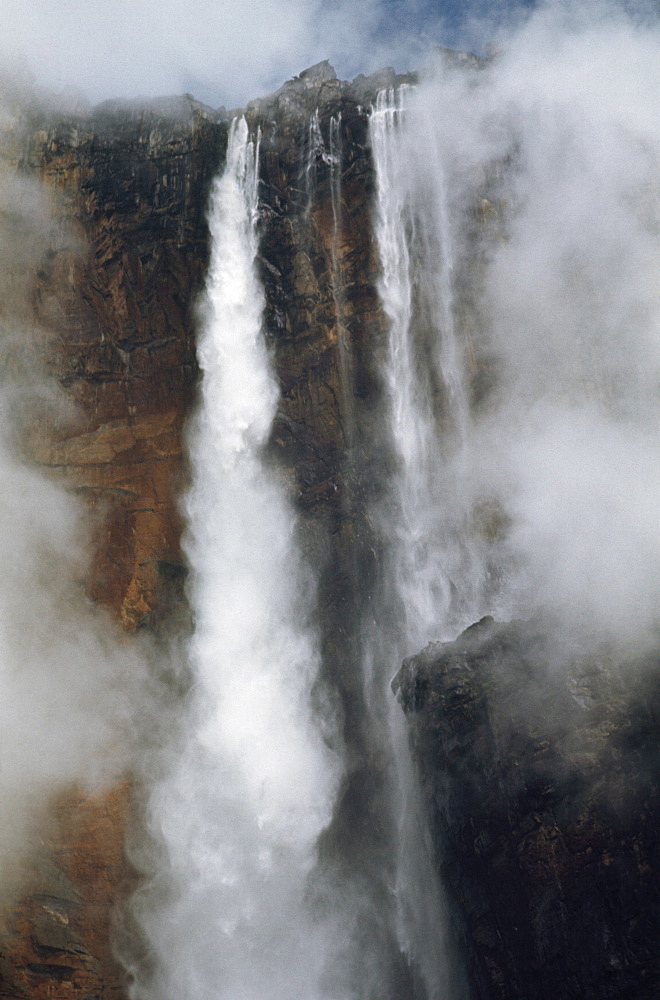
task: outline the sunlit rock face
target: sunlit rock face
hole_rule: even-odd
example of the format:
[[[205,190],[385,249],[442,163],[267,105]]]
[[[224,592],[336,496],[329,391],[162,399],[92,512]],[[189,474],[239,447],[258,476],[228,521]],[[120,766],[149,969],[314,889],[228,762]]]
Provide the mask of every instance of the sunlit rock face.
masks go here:
[[[20,380],[26,381],[24,369],[32,365],[48,398],[58,385],[65,391],[51,400],[31,392],[21,422],[24,454],[85,500],[93,516],[94,550],[87,590],[92,600],[107,608],[126,631],[181,628],[183,566],[179,547],[180,521],[176,500],[183,480],[182,428],[193,397],[196,377],[194,312],[207,261],[206,199],[210,183],[224,155],[227,131],[192,100],[177,98],[145,106],[107,103],[88,115],[59,115],[14,94],[3,123],[3,176],[25,178],[27,206],[38,189],[48,209],[40,209],[37,240],[25,220],[17,218],[16,246],[26,246],[19,306],[4,294],[5,341],[12,336],[12,308],[25,328],[33,331],[27,361],[23,347],[8,348]],[[27,869],[18,880],[25,890],[21,901],[4,900],[0,994],[15,997],[123,995],[125,977],[112,956],[112,912],[129,885],[130,869],[124,852],[125,824],[132,793],[127,782],[91,798],[73,790],[56,796],[48,825],[35,830]]]
[[[99,507],[102,524],[91,595],[114,609],[128,631],[144,626],[180,572],[175,494],[181,474],[181,430],[195,382],[194,305],[202,283],[207,258],[206,201],[209,184],[224,154],[227,129],[214,123],[194,101],[179,97],[148,106],[107,103],[83,120],[46,121],[31,135],[26,165],[53,194],[60,228],[70,236],[64,246],[51,247],[36,278],[35,319],[53,335],[47,367],[77,406],[75,419],[48,442],[40,441],[39,461],[61,473]]]
[[[198,304],[208,261],[207,205],[211,181],[223,164],[231,115],[217,114],[185,96],[148,103],[107,102],[90,113],[47,111],[17,95],[3,146],[6,172],[26,175],[47,194],[51,216],[27,277],[28,319],[39,332],[35,352],[47,378],[65,390],[56,407],[35,406],[23,423],[24,447],[33,460],[84,498],[93,513],[95,548],[87,590],[92,599],[108,608],[128,633],[185,634],[189,620],[183,587],[186,570],[181,554],[179,498],[186,482],[183,431],[194,400],[198,375],[195,347]],[[271,438],[271,452],[303,517],[301,544],[319,568],[325,670],[342,673],[347,727],[358,717],[359,679],[350,675],[361,603],[367,596],[371,540],[363,518],[367,495],[373,497],[385,462],[377,441],[379,385],[374,354],[384,326],[375,284],[378,267],[371,226],[372,164],[367,138],[369,105],[380,87],[396,82],[393,70],[351,85],[338,81],[331,66],[323,62],[247,109],[249,128],[261,133],[260,269],[266,292],[265,331],[283,393]],[[131,889],[133,876],[123,846],[131,799],[130,783],[97,797],[64,794],[52,807],[54,818],[25,876],[23,898],[6,915],[3,936],[0,995],[27,997],[75,994],[87,998],[125,995],[125,976],[113,958],[112,912]]]
[[[654,888],[658,862],[657,831],[659,802],[657,657],[623,663],[607,649],[565,659],[549,624],[540,622],[499,624],[487,617],[464,632],[454,643],[434,644],[405,662],[392,684],[410,723],[412,744],[432,825],[438,861],[454,903],[476,998],[542,1000],[576,997],[655,997],[659,974],[657,950],[658,903]]]

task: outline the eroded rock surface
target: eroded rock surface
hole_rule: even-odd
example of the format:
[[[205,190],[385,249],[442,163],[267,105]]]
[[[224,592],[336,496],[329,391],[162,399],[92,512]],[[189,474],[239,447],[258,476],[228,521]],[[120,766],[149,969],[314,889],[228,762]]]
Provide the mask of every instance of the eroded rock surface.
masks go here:
[[[90,114],[56,116],[35,105],[17,103],[5,121],[3,176],[21,178],[24,216],[15,227],[25,246],[20,303],[10,287],[2,297],[7,327],[29,329],[34,373],[24,347],[9,352],[25,385],[59,386],[69,406],[40,404],[39,390],[31,393],[23,425],[24,456],[87,500],[95,527],[95,550],[87,594],[109,610],[126,632],[181,628],[183,569],[178,501],[185,475],[181,432],[193,399],[197,373],[194,339],[195,304],[202,285],[209,250],[205,210],[210,183],[224,157],[227,128],[190,98],[178,98],[149,105],[105,104]],[[51,821],[34,833],[20,900],[4,901],[0,996],[95,998],[125,996],[125,976],[112,955],[111,917],[132,876],[124,851],[124,829],[131,798],[129,781],[91,798],[73,789],[58,795],[50,805]],[[33,207],[38,196],[49,208]]]
[[[434,644],[406,662],[392,684],[410,722],[412,745],[423,785],[437,859],[454,904],[475,998],[479,1000],[560,1000],[596,998],[652,1000],[660,990],[657,827],[660,816],[660,696],[656,657],[624,662],[605,649],[567,658],[552,642],[552,632],[540,623],[498,624],[486,618],[450,644]]]

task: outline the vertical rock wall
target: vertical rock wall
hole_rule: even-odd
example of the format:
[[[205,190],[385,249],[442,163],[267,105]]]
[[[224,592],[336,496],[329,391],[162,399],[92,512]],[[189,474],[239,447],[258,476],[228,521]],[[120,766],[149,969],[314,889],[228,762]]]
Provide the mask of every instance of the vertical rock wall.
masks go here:
[[[540,622],[499,625],[486,618],[463,633],[454,643],[434,644],[406,662],[393,683],[410,724],[412,742],[432,826],[437,860],[458,915],[475,1000],[621,1000],[651,1000],[658,995],[660,972],[658,961],[657,828],[660,805],[658,656],[623,661],[605,647],[566,661],[552,641],[552,627]]]
[[[88,593],[108,608],[127,632],[179,633],[187,627],[178,502],[186,475],[182,433],[196,392],[195,311],[208,257],[206,206],[210,183],[224,160],[228,123],[191,99],[175,98],[142,105],[110,102],[85,115],[48,115],[35,105],[23,109],[10,168],[37,181],[53,205],[48,238],[28,281],[31,320],[37,330],[38,361],[72,404],[63,419],[35,406],[27,418],[24,445],[32,459],[87,500],[95,527],[95,550]],[[265,324],[283,394],[271,440],[272,454],[302,515],[301,543],[321,571],[319,609],[326,669],[340,687],[346,730],[356,729],[361,694],[354,666],[359,653],[358,623],[368,588],[373,543],[364,517],[367,493],[373,497],[384,465],[377,434],[379,388],[376,363],[383,323],[375,289],[377,265],[369,212],[373,178],[367,139],[367,109],[379,86],[394,81],[393,73],[348,85],[337,80],[329,64],[321,64],[246,110],[250,128],[261,135],[261,266],[267,299]],[[1,940],[0,997],[97,997],[125,995],[124,977],[111,956],[111,913],[132,877],[123,850],[124,828],[132,795],[129,781],[105,795],[90,799],[72,790],[52,802],[53,823],[32,860],[23,897],[9,906]],[[331,118],[341,153],[332,166],[329,150]],[[352,738],[359,757],[364,742],[359,733]],[[309,132],[316,116],[319,135]]]
[[[176,501],[185,477],[181,430],[193,398],[197,373],[194,340],[195,301],[203,282],[208,249],[205,209],[209,185],[224,155],[227,130],[192,100],[179,98],[148,106],[107,104],[88,116],[52,117],[34,105],[20,108],[3,148],[12,152],[5,167],[40,189],[51,210],[44,218],[41,250],[25,273],[28,307],[26,321],[34,329],[34,361],[47,382],[60,385],[69,404],[41,407],[33,398],[22,438],[27,461],[34,461],[87,501],[94,526],[94,556],[87,588],[91,598],[108,608],[127,632],[181,627],[183,568],[179,545],[181,525]],[[130,779],[102,795],[88,797],[73,789],[57,794],[50,806],[51,822],[30,847],[21,900],[6,900],[1,947],[0,996],[21,998],[64,997],[98,998],[124,995],[124,976],[111,955],[112,910],[129,885],[130,873],[124,852],[124,828],[131,797]]]

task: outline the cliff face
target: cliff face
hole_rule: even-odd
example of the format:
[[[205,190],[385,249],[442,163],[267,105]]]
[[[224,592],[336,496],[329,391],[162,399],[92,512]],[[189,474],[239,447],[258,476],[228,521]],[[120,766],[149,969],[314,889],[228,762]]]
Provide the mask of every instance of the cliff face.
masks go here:
[[[224,154],[227,130],[209,119],[195,102],[178,98],[144,109],[122,105],[101,106],[91,117],[54,118],[29,107],[15,116],[4,149],[11,153],[3,167],[41,188],[50,205],[49,229],[26,273],[26,322],[36,330],[38,368],[62,388],[72,404],[65,419],[54,419],[52,408],[34,407],[23,440],[32,460],[83,497],[94,512],[95,549],[87,593],[110,610],[126,631],[181,626],[172,619],[181,604],[183,570],[179,545],[180,523],[176,497],[183,483],[182,428],[193,397],[195,381],[194,307],[203,279],[208,250],[205,208],[210,183]],[[0,994],[13,997],[69,996],[100,997],[123,994],[124,976],[111,954],[111,913],[130,876],[122,842],[131,786],[126,783],[91,799],[71,789],[51,804],[51,821],[24,878],[27,894],[7,911],[3,936]]]
[[[103,526],[91,588],[92,597],[112,607],[129,631],[144,625],[179,573],[180,563],[175,492],[181,477],[181,429],[192,398],[196,374],[194,338],[194,304],[202,284],[207,256],[205,209],[209,185],[224,154],[227,130],[211,122],[193,102],[181,98],[144,111],[120,105],[99,108],[90,120],[60,122],[33,133],[27,164],[56,196],[56,204],[78,239],[75,246],[49,252],[34,291],[36,321],[54,335],[47,367],[77,406],[75,423],[59,431],[38,457],[42,464],[57,470],[102,509]]]
[[[28,321],[38,330],[39,364],[74,405],[64,420],[35,408],[28,421],[23,441],[33,460],[86,499],[93,511],[97,537],[88,594],[110,610],[127,632],[182,633],[187,627],[178,499],[185,484],[182,432],[196,392],[195,323],[209,249],[205,214],[210,186],[224,159],[229,123],[187,97],[140,105],[109,102],[88,115],[55,115],[20,106],[5,144],[7,171],[36,180],[51,204],[50,228],[27,278]],[[346,666],[355,655],[356,628],[365,589],[355,567],[369,574],[369,539],[364,518],[366,491],[374,492],[380,462],[372,432],[380,394],[374,359],[383,324],[375,289],[376,263],[369,208],[373,179],[364,107],[394,75],[342,84],[324,63],[247,109],[250,127],[261,132],[262,227],[260,264],[266,291],[266,331],[283,393],[272,436],[272,452],[303,515],[302,545],[320,567],[325,670],[342,679],[347,731],[355,721],[358,681]],[[130,886],[131,872],[122,848],[131,797],[130,783],[93,798],[71,791],[52,803],[53,822],[26,876],[23,899],[11,902],[3,930],[0,996],[125,996],[125,977],[112,957],[111,913]],[[358,749],[365,740],[353,726]]]
[[[657,661],[621,662],[605,651],[574,657],[567,664],[551,642],[552,631],[538,623],[499,625],[486,618],[450,644],[434,644],[406,662],[392,684],[410,723],[412,743],[431,823],[437,859],[457,911],[475,997],[480,999],[565,1000],[569,998],[655,998],[660,975],[657,950],[658,902],[656,891],[660,774],[657,751],[660,728]]]

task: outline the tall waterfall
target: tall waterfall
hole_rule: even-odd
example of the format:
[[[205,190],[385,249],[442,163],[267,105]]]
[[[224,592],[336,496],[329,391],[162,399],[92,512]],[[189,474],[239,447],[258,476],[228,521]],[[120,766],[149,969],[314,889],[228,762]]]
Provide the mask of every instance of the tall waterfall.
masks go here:
[[[645,646],[652,632],[646,591],[653,576],[633,553],[634,539],[645,536],[657,561],[657,531],[646,518],[657,456],[657,421],[651,433],[647,413],[657,405],[657,352],[651,345],[658,303],[651,305],[647,277],[658,258],[648,236],[657,219],[642,206],[651,175],[639,161],[639,149],[660,148],[646,120],[634,138],[625,125],[641,92],[624,115],[614,99],[594,112],[590,60],[581,67],[583,93],[557,98],[556,82],[574,63],[567,62],[528,91],[528,77],[493,68],[471,77],[441,65],[436,79],[416,92],[406,88],[381,93],[371,115],[371,137],[377,181],[377,240],[381,263],[380,296],[389,325],[383,372],[386,394],[386,425],[394,467],[388,495],[376,511],[384,546],[384,582],[369,657],[368,681],[374,702],[387,681],[378,664],[396,664],[434,639],[447,640],[488,612],[503,618],[554,614],[557,646],[574,649],[596,637]],[[397,897],[399,941],[422,976],[427,996],[447,996],[439,942],[444,922],[424,844],[425,832],[400,719],[390,711],[392,812],[398,827]],[[646,357],[655,387],[642,374],[639,357]],[[474,308],[472,330],[460,310]],[[625,247],[636,247],[631,271]],[[460,265],[469,259],[469,279]]]
[[[210,221],[213,244],[199,354],[203,374],[201,402],[190,443],[193,483],[187,498],[188,526],[185,550],[194,569],[190,593],[195,625],[189,651],[193,682],[190,716],[180,752],[151,796],[150,817],[167,856],[169,873],[137,900],[140,920],[155,959],[156,973],[151,982],[134,986],[133,997],[188,1000],[286,1000],[317,996],[321,949],[306,909],[306,881],[314,863],[317,837],[329,821],[338,771],[310,705],[311,690],[317,676],[318,651],[309,625],[311,582],[296,550],[295,524],[282,486],[263,456],[278,396],[262,334],[263,294],[256,273],[259,149],[242,118],[231,125],[226,168],[214,188]]]
[[[384,541],[384,585],[374,614],[379,624],[367,643],[366,681],[372,706],[385,703],[384,717],[388,731],[390,821],[394,829],[395,922],[399,945],[408,958],[421,997],[459,996],[460,988],[450,968],[443,897],[432,863],[429,840],[401,713],[387,698],[390,677],[397,663],[433,639],[450,639],[482,613],[483,567],[473,540],[467,465],[469,420],[464,360],[458,342],[454,321],[453,248],[442,159],[435,131],[420,124],[411,87],[380,91],[369,121],[377,184],[375,229],[381,264],[380,295],[389,330],[383,372],[386,394],[386,432],[395,461],[389,489],[376,514]]]

